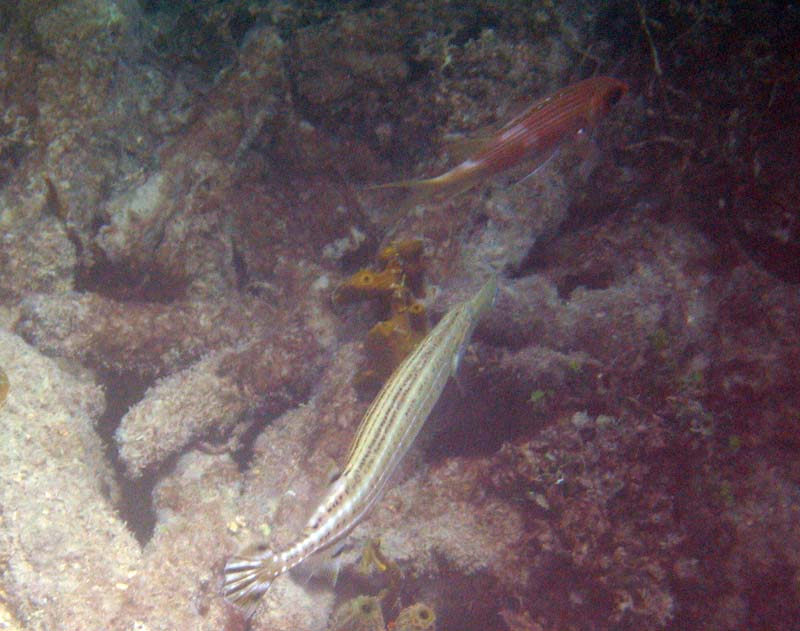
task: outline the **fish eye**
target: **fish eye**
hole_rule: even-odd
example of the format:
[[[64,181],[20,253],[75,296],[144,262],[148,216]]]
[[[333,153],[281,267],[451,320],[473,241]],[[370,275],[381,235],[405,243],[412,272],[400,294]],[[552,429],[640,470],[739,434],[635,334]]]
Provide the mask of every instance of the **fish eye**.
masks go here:
[[[363,614],[371,614],[373,610],[372,603],[370,602],[365,602],[361,604],[361,610]]]
[[[620,87],[614,87],[608,94],[607,101],[610,106],[614,105],[621,99],[625,92],[625,90]]]
[[[373,281],[373,276],[372,274],[367,272],[368,273],[362,273],[359,278],[359,281],[364,284],[371,284]]]

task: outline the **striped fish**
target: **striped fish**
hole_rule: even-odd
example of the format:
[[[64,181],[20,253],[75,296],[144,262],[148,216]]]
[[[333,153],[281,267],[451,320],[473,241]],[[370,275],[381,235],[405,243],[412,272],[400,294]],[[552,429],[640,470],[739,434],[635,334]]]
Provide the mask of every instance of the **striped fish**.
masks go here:
[[[535,102],[523,112],[504,125],[498,132],[486,138],[474,139],[475,151],[469,158],[441,175],[427,179],[398,181],[369,187],[369,189],[404,188],[413,192],[409,205],[455,196],[471,188],[488,177],[493,176],[525,161],[530,161],[533,170],[545,162],[565,140],[574,137],[579,131],[592,129],[628,90],[626,83],[611,77],[599,76],[575,83]]]
[[[242,609],[249,618],[254,613],[260,596],[267,591],[275,578],[300,563],[314,553],[340,540],[355,527],[381,495],[391,474],[411,445],[440,395],[449,377],[455,374],[461,357],[480,318],[493,304],[497,285],[492,277],[474,297],[452,308],[398,367],[380,391],[368,409],[358,429],[341,475],[333,481],[322,502],[312,515],[302,533],[294,543],[281,552],[263,551],[231,558],[226,565],[223,592],[228,600]]]

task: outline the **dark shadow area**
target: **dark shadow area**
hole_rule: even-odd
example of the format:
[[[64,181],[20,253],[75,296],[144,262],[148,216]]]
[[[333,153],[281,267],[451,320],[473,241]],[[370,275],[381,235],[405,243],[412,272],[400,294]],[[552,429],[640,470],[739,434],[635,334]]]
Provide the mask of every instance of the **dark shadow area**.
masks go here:
[[[138,480],[131,480],[125,475],[124,464],[120,461],[114,434],[120,423],[122,418],[132,405],[139,401],[150,384],[131,375],[122,376],[108,373],[100,377],[106,393],[106,410],[97,423],[97,431],[105,446],[106,456],[113,467],[120,492],[119,502],[115,504],[120,516],[143,547],[152,536],[156,519],[152,502],[152,492],[158,477],[157,472],[147,472]]]
[[[78,269],[76,276],[76,290],[95,293],[120,302],[147,302],[168,304],[185,296],[186,280],[169,271],[154,266],[142,269],[134,269],[125,264],[116,264],[107,260],[98,252],[99,259],[87,267],[83,266]]]

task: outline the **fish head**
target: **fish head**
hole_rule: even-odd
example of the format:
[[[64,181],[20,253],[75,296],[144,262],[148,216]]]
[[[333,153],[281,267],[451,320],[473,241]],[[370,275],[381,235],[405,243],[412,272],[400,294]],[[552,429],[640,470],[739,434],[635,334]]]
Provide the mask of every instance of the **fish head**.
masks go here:
[[[593,93],[590,100],[589,111],[589,117],[592,124],[596,123],[607,115],[616,104],[629,90],[629,86],[624,82],[615,78],[606,76],[596,77],[593,81]]]

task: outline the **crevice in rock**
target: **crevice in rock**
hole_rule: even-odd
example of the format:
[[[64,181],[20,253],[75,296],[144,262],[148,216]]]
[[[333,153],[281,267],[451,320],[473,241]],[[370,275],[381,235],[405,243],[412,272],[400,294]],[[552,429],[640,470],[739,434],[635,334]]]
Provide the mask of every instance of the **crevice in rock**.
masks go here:
[[[132,302],[136,301],[168,304],[185,296],[187,284],[186,279],[167,270],[154,266],[143,268],[134,268],[126,264],[111,263],[98,250],[95,254],[96,261],[88,265],[81,265],[76,272],[76,291],[93,292],[120,302]]]
[[[587,620],[609,620],[616,606],[613,594],[602,586],[601,581],[597,577],[577,566],[568,558],[562,555],[553,554],[545,556],[542,566],[535,568],[526,593],[520,594],[528,612],[536,612],[537,617],[550,621],[555,628],[586,628],[581,625]],[[569,607],[565,607],[563,603],[569,603]]]
[[[248,425],[238,438],[238,445],[232,456],[240,471],[244,472],[248,470],[253,459],[255,442],[266,426],[274,420],[274,416],[259,414],[254,414]],[[247,421],[240,421],[243,423]]]
[[[132,480],[126,476],[124,463],[120,459],[114,434],[125,414],[133,404],[141,400],[151,382],[132,375],[123,375],[109,373],[100,376],[106,392],[106,410],[97,423],[97,432],[104,444],[107,459],[113,468],[119,489],[119,497],[116,505],[120,518],[124,521],[139,543],[144,546],[153,534],[156,519],[153,503],[152,492],[159,476],[159,472],[147,472],[140,478]]]
[[[437,571],[433,574],[404,582],[400,597],[402,603],[409,605],[422,601],[434,609],[436,617],[436,627],[440,629],[459,629],[463,631],[480,631],[503,628],[500,615],[501,607],[512,598],[499,584],[496,578],[485,572],[478,572],[467,574],[455,568],[445,559],[440,557],[437,561]],[[393,619],[399,611],[390,611],[387,619]]]
[[[250,284],[251,280],[246,260],[239,246],[234,241],[232,244],[232,264],[236,277],[237,289],[241,291],[245,290]]]
[[[530,430],[535,421],[533,415],[535,408],[531,405],[529,392],[522,392],[517,383],[497,379],[497,374],[489,375],[479,372],[476,367],[462,367],[461,373],[453,385],[447,387],[431,416],[433,423],[422,440],[428,444],[425,451],[427,460],[437,460],[451,456],[475,457],[492,455],[505,443]],[[479,397],[467,396],[465,391],[482,393]]]
[[[569,273],[559,278],[556,284],[559,297],[565,300],[569,300],[574,290],[580,287],[590,290],[598,290],[607,289],[613,285],[616,279],[612,270],[600,268],[598,269],[581,270],[575,273]]]

